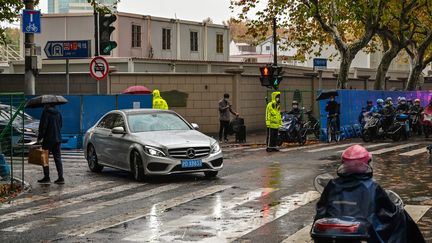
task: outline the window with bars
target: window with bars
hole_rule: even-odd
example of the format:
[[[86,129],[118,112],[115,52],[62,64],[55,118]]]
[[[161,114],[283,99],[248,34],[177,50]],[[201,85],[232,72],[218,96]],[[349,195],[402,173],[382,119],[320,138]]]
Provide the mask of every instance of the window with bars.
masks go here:
[[[223,43],[224,45],[223,38],[223,34],[217,34],[216,37],[216,52],[219,53],[223,53],[223,45],[224,47]]]
[[[190,50],[193,51],[197,52],[198,50],[198,32],[192,31],[190,33]]]
[[[171,29],[163,28],[162,31],[162,49],[165,50],[170,50],[171,48]]]
[[[141,26],[137,25],[132,25],[132,47],[141,47]]]

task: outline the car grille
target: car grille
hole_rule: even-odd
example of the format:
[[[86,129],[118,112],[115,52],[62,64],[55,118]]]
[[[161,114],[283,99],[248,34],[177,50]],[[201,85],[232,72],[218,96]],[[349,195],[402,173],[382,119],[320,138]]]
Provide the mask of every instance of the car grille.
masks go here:
[[[170,156],[173,158],[180,159],[194,159],[206,157],[209,155],[210,151],[210,147],[193,147],[189,148],[185,148],[171,149],[168,151]],[[194,156],[192,157],[191,158],[188,154],[188,150],[190,153],[190,149],[194,151]]]

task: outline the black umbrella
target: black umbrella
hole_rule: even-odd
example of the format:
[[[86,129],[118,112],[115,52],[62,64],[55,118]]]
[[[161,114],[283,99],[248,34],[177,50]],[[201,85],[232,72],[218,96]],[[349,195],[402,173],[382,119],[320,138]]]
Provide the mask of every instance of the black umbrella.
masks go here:
[[[335,90],[329,90],[324,92],[320,92],[322,93],[316,98],[317,102],[319,100],[323,100],[328,99],[332,96],[338,96],[338,92]]]
[[[55,105],[62,105],[68,103],[68,100],[63,97],[64,96],[56,95],[42,95],[33,98],[27,101],[25,108],[35,108],[42,107],[48,104]]]

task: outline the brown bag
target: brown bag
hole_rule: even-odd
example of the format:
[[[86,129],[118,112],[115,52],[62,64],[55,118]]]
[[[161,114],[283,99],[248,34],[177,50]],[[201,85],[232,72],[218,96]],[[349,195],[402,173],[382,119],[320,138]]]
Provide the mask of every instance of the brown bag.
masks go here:
[[[32,148],[29,150],[28,157],[28,163],[38,165],[44,166],[48,166],[49,164],[49,152],[48,150],[44,150],[40,147],[36,147],[38,148]]]

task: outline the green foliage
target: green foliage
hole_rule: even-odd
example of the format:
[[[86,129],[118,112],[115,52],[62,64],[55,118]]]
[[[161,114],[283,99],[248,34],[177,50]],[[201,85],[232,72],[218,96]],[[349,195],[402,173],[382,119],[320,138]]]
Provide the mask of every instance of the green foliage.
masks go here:
[[[112,13],[111,9],[107,6],[103,4],[96,0],[87,0],[87,2],[93,6],[99,14],[108,14]],[[120,1],[120,0],[116,0],[114,3],[115,7]]]
[[[19,15],[21,10],[24,6],[24,4],[22,0],[1,0],[0,3],[0,22],[5,22],[10,23],[18,20]],[[6,29],[4,28],[0,28],[0,42],[5,43],[6,41],[6,37],[5,33]]]

